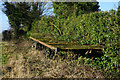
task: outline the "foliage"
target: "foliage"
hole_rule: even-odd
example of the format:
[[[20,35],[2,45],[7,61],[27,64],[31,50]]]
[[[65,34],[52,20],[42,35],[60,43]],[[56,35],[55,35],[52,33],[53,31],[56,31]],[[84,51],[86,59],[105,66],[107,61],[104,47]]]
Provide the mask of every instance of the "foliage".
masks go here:
[[[3,12],[8,16],[9,22],[12,28],[14,29],[16,39],[18,37],[20,33],[19,32],[19,31],[21,28],[26,31],[29,31],[30,30],[32,26],[31,23],[32,23],[34,19],[38,18],[43,12],[44,11],[41,11],[42,2],[37,3],[31,2],[30,3],[24,2],[17,2],[19,3],[11,2],[6,2],[3,4],[5,8],[4,8]],[[24,26],[19,26],[22,25]]]
[[[120,22],[120,5],[118,8],[117,14],[119,22]],[[120,26],[120,23],[118,23],[119,24]]]
[[[2,54],[2,64],[7,64],[8,58],[8,54]]]
[[[31,31],[28,31],[26,35],[28,37],[32,36],[31,35]]]
[[[10,30],[4,30],[2,33],[3,37],[2,40],[5,41],[10,41],[11,39],[11,35],[12,35]]]
[[[116,14],[113,14],[113,11],[109,12],[98,12],[87,14],[85,14],[81,15],[76,18],[72,17],[68,17],[67,19],[63,19],[63,20],[60,19],[61,21],[57,21],[58,18],[53,17],[51,18],[46,18],[44,17],[39,20],[34,21],[33,26],[32,32],[49,34],[53,34],[55,38],[57,38],[59,40],[63,40],[69,42],[73,41],[77,41],[80,44],[100,44],[105,45],[109,43],[116,42],[119,40],[119,36],[120,32],[119,33],[120,28],[118,24],[118,18]],[[51,24],[52,23],[54,24]]]
[[[54,12],[56,15],[57,16],[59,16],[61,18],[67,18],[69,16],[74,16],[72,15],[76,16],[87,13],[98,11],[99,5],[98,7],[98,2],[96,1],[97,2],[93,1],[95,2],[53,2]]]
[[[61,35],[61,29],[60,26],[62,25],[62,21],[64,21],[64,20],[60,20],[60,19],[58,19],[58,18],[56,19],[55,17],[51,16],[47,18],[46,17],[42,17],[40,20],[38,20],[37,19],[33,22],[33,24],[32,24],[33,27],[32,27],[32,31],[33,33],[44,33],[44,34],[47,34],[48,33],[49,34],[49,33],[55,36],[54,37],[57,37],[57,36]],[[57,19],[58,19],[58,20]],[[56,33],[56,34],[55,34]]]
[[[77,18],[73,16],[63,20],[58,17],[49,17],[48,19],[44,17],[39,20],[34,21],[33,25],[34,27],[32,32],[48,34],[52,34],[58,40],[63,40],[67,42],[75,41],[79,43],[80,44],[100,45],[104,45],[105,47],[103,51],[104,55],[103,56],[99,58],[95,58],[95,60],[87,59],[86,58],[85,63],[89,63],[90,66],[93,66],[104,71],[107,78],[108,77],[110,78],[115,77],[119,77],[120,69],[120,51],[118,48],[119,45],[120,47],[120,32],[119,17],[118,13],[120,12],[114,12],[116,11],[112,10],[108,12],[96,12],[88,14],[84,14],[77,17]],[[50,24],[53,23],[54,25]],[[61,31],[61,35],[60,33]],[[57,27],[54,27],[55,26]]]

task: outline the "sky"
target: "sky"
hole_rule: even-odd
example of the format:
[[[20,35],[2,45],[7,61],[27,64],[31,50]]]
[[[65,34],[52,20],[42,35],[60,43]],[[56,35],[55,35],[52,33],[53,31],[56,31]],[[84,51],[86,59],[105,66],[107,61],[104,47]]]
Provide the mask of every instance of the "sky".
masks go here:
[[[99,3],[100,8],[98,8],[102,10],[100,11],[108,11],[112,9],[117,10],[118,7],[118,3],[120,0],[97,0]],[[10,27],[9,22],[7,16],[3,13],[1,9],[2,9],[1,6],[2,8],[2,4],[1,0],[0,1],[0,33],[4,30],[6,30],[10,29],[9,25]],[[51,9],[51,13],[53,10],[55,9]],[[51,15],[49,13],[46,14]]]

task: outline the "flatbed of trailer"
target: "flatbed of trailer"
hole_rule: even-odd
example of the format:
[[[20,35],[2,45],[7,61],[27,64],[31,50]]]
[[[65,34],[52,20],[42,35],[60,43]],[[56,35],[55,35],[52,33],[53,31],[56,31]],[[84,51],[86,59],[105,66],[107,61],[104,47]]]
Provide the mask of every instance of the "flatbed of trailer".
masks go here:
[[[32,40],[41,44],[47,47],[56,51],[56,53],[58,49],[61,50],[100,50],[104,49],[105,46],[101,45],[84,45],[78,44],[78,43],[74,41],[70,42],[66,42],[62,40],[55,40],[55,38],[50,34],[46,34],[48,35],[44,34],[32,33],[34,34],[30,36],[30,40],[31,38]],[[118,46],[120,43],[117,43]],[[118,48],[120,48],[119,46]]]

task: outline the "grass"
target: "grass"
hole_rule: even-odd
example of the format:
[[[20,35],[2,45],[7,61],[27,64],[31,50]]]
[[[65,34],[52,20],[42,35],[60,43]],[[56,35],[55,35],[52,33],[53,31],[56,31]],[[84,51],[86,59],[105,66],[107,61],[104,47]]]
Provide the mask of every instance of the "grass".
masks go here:
[[[21,40],[12,42],[14,41],[4,43],[4,45],[2,51],[4,52],[1,54],[5,56],[3,57],[6,63],[5,62],[2,66],[2,71],[4,79],[5,78],[33,78],[31,77],[40,78],[96,78],[96,77],[100,78],[104,78],[104,76],[99,72],[91,67],[88,67],[87,64],[83,64],[79,61],[78,60],[74,60],[70,61],[70,56],[65,56],[67,57],[66,59],[62,59],[62,58],[58,56],[55,60],[51,59],[48,57],[47,56],[48,51],[43,50],[39,51],[34,48],[31,47],[32,43],[31,41],[24,40]],[[72,58],[72,55],[71,56]]]
[[[2,64],[2,42],[0,42],[0,67]]]
[[[2,34],[0,32],[0,42],[2,42]]]

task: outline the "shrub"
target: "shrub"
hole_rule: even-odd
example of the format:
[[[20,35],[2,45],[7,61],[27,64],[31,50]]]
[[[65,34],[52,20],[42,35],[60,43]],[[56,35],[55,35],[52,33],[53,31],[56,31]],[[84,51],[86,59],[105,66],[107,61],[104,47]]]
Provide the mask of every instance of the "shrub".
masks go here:
[[[12,34],[10,30],[4,30],[2,33],[3,37],[2,40],[5,41],[10,41],[12,38]]]
[[[63,40],[67,42],[69,42],[73,41],[78,42],[78,44],[100,45],[104,45],[105,47],[103,51],[104,55],[103,56],[99,58],[95,58],[95,60],[88,59],[89,64],[93,66],[97,66],[97,68],[102,70],[107,74],[109,74],[105,76],[110,78],[119,77],[120,73],[120,51],[118,48],[120,45],[120,31],[119,16],[118,14],[119,12],[116,13],[114,10],[112,10],[108,12],[96,12],[88,14],[84,14],[77,17],[78,18],[73,17],[69,17],[66,19],[61,19],[58,17],[48,18],[43,18],[40,20],[36,20],[33,24],[33,32],[38,33],[48,34],[52,34],[56,40]]]

